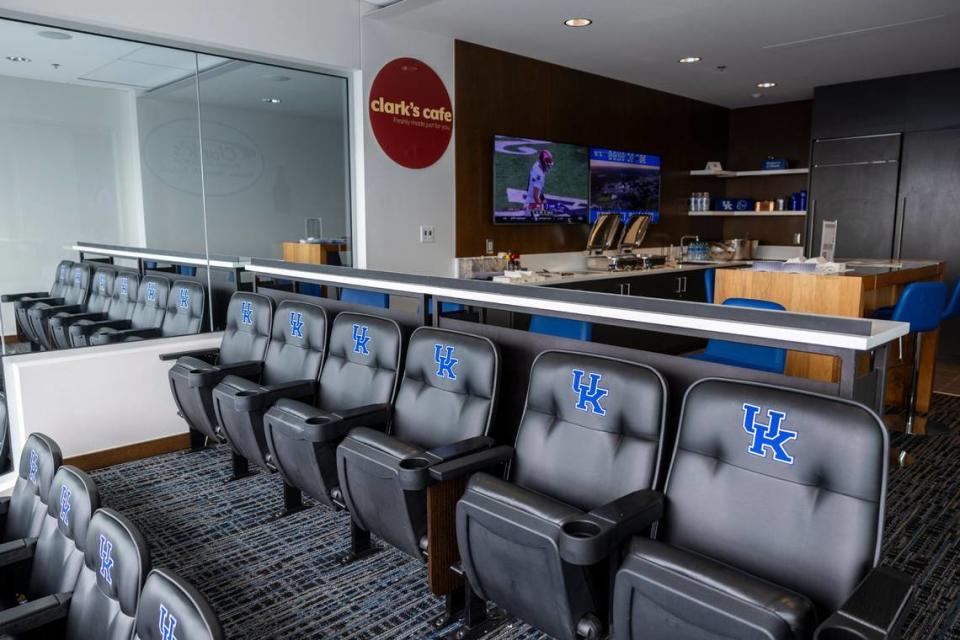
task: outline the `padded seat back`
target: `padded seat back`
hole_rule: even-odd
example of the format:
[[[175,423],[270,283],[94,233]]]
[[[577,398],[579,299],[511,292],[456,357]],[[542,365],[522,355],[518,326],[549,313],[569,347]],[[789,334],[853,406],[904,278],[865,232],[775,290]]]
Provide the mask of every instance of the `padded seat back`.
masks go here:
[[[204,317],[205,298],[203,286],[198,282],[186,280],[177,280],[172,283],[166,305],[166,309],[161,328],[161,333],[163,337],[198,334],[200,331]]]
[[[262,384],[269,385],[298,380],[316,380],[323,360],[326,345],[327,319],[325,310],[315,305],[292,300],[285,300],[278,306],[273,322],[272,334],[264,361]]]
[[[231,297],[227,310],[226,325],[221,343],[218,362],[222,364],[230,364],[238,362],[263,359],[270,339],[274,313],[272,300],[264,295],[246,292],[236,292]]]
[[[424,449],[429,449],[477,436],[486,435],[490,425],[499,378],[499,350],[488,338],[460,332],[429,327],[418,327],[410,337],[403,376],[395,405],[391,434],[395,438]]]
[[[55,475],[48,496],[47,513],[39,535],[32,565],[27,595],[32,599],[52,594],[73,591],[83,563],[88,527],[93,513],[99,506],[99,496],[96,486],[88,475],[73,466],[63,464]]]
[[[136,308],[139,292],[140,280],[138,274],[131,272],[119,271],[114,281],[113,291],[107,313],[109,320],[127,320],[131,319]]]
[[[320,378],[318,406],[326,410],[335,412],[369,404],[390,403],[395,395],[399,378],[402,338],[400,326],[394,320],[356,313],[340,313],[333,322],[326,359]]]
[[[160,569],[153,569],[147,577],[140,599],[133,640],[172,640],[176,638],[187,640],[222,640],[224,635],[220,622],[207,601],[194,587],[171,572]]]
[[[93,275],[93,280],[86,306],[87,312],[102,313],[107,312],[112,301],[116,275],[116,271],[111,268],[97,268]]]
[[[136,329],[153,328],[159,328],[162,324],[165,316],[167,303],[170,291],[170,283],[167,279],[160,276],[147,275],[142,280],[138,294],[137,301],[131,319],[131,326]]]
[[[754,383],[707,379],[692,386],[685,397],[675,454],[666,485],[666,512],[655,534],[661,541],[714,559],[809,597],[817,606],[836,611],[879,558],[887,476],[888,435],[880,419],[864,406],[841,399]]]
[[[517,485],[542,493],[586,512],[634,491],[654,488],[659,468],[666,409],[667,390],[663,377],[650,367],[611,358],[564,351],[547,351],[538,356],[532,367],[525,408],[516,440],[509,478]]]
[[[9,508],[1,541],[5,542],[27,537],[38,537],[47,512],[47,503],[54,477],[62,462],[62,455],[59,446],[51,438],[39,433],[33,433],[27,439],[21,453],[18,473],[10,499]]]
[[[70,276],[62,295],[65,305],[85,304],[90,294],[90,284],[92,271],[89,265],[81,264],[74,264],[71,270]]]
[[[71,274],[74,263],[68,259],[60,262],[57,268],[54,282],[49,291],[50,297],[62,297],[65,289],[70,281]]]
[[[96,511],[91,519],[85,542],[84,564],[72,596],[68,616],[65,636],[67,640],[128,640],[132,636],[139,597],[150,562],[147,543],[131,521],[114,510],[103,508]]]

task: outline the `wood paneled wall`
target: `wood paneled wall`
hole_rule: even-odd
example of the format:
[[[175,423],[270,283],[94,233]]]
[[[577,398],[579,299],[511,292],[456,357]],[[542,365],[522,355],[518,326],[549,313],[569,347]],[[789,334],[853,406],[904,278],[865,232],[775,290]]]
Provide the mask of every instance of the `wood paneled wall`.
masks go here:
[[[804,225],[802,218],[755,219],[708,219],[687,216],[689,193],[699,191],[765,199],[805,188],[805,177],[722,180],[689,176],[689,170],[703,168],[707,161],[720,160],[726,167],[736,169],[758,168],[767,155],[786,156],[793,166],[808,166],[812,100],[734,110],[457,40],[455,47],[456,171],[456,256],[483,255],[487,238],[494,240],[495,251],[513,250],[522,254],[583,250],[589,229],[586,225],[494,225],[492,210],[493,137],[498,134],[513,135],[659,155],[663,157],[660,224],[652,226],[645,243],[653,247],[679,243],[681,235],[696,234],[707,240],[749,236],[768,244],[789,244]]]

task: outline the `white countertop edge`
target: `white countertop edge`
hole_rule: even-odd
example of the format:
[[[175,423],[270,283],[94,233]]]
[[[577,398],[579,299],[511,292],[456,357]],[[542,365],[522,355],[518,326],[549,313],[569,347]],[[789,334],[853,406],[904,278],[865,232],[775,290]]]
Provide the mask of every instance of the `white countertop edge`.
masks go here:
[[[657,325],[709,331],[734,336],[762,338],[828,347],[866,351],[891,341],[909,332],[909,324],[886,321],[871,321],[874,330],[870,336],[787,328],[777,326],[645,311],[595,305],[554,301],[526,297],[521,294],[508,296],[446,287],[441,287],[349,276],[344,276],[257,265],[247,265],[246,270],[257,273],[339,285],[370,287],[401,293],[417,294],[455,298],[459,300],[537,308],[562,313],[576,314],[600,319],[607,318]]]

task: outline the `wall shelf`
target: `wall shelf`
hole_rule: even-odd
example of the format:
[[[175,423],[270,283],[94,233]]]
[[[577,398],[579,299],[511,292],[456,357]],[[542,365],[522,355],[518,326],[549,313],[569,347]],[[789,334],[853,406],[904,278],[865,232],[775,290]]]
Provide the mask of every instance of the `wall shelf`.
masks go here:
[[[689,211],[688,216],[709,217],[798,217],[806,215],[807,211],[771,211],[767,212],[747,211],[738,211],[734,212],[722,211]]]
[[[809,174],[809,168],[796,168],[794,169],[772,170],[725,171],[718,171],[694,170],[690,171],[690,176],[699,176],[725,178],[748,177],[774,176],[781,175],[794,175]]]

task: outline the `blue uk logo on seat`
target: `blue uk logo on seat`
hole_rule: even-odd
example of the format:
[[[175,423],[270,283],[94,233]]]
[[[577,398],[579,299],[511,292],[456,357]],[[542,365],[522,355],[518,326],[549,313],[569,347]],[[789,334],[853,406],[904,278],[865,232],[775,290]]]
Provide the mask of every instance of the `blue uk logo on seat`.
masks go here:
[[[453,357],[455,347],[451,345],[446,346],[439,344],[435,344],[434,349],[434,359],[437,364],[436,376],[442,378],[447,378],[450,380],[456,380],[457,378],[453,368],[459,363],[459,359]]]
[[[101,294],[105,293],[105,289],[106,281],[104,274],[99,274],[98,279],[98,290]]]
[[[303,338],[303,331],[304,323],[302,319],[303,314],[300,312],[291,311],[289,315],[290,335],[293,337]]]
[[[353,352],[364,355],[369,355],[369,350],[368,346],[370,341],[370,337],[368,334],[368,327],[365,325],[353,324],[352,329],[353,333],[352,334],[354,345]]]
[[[146,296],[148,301],[156,301],[157,297],[157,286],[155,282],[151,282],[147,284],[147,291]]]
[[[165,605],[161,603],[160,607],[159,628],[161,635],[161,640],[176,640],[175,631],[177,620],[173,613],[169,611]]]
[[[125,296],[128,295],[129,287],[129,279],[126,277],[120,277],[120,293]]]
[[[82,271],[78,269],[74,271],[74,281],[76,285],[80,285],[82,278]]]
[[[772,409],[767,410],[768,424],[759,423],[757,418],[762,409],[758,406],[744,403],[742,408],[744,412],[743,423],[743,429],[754,437],[747,449],[748,453],[760,457],[766,458],[768,453],[772,453],[772,460],[788,464],[794,464],[794,457],[787,452],[785,447],[787,443],[798,438],[798,432],[783,429],[782,425],[786,418],[786,413]]]
[[[60,507],[59,518],[64,524],[69,525],[69,513],[71,509],[70,500],[72,493],[70,489],[64,484],[61,489],[60,500]]]
[[[107,539],[105,535],[100,534],[99,539],[99,552],[101,563],[99,573],[107,583],[112,585],[112,570],[114,563],[112,556],[112,543]]]
[[[39,469],[39,457],[36,451],[32,449],[30,453],[30,460],[29,467],[28,480],[34,484],[36,482]]]
[[[189,300],[190,296],[188,288],[179,288],[179,297],[178,304],[179,308],[183,309],[187,309],[189,306]]]
[[[590,412],[596,415],[603,416],[607,413],[600,403],[601,399],[608,395],[609,389],[599,387],[602,378],[601,374],[595,373],[591,373],[587,376],[588,380],[585,384],[584,379],[585,371],[573,369],[572,372],[573,379],[572,384],[573,391],[578,394],[576,408],[581,411]]]
[[[241,320],[242,324],[247,325],[253,325],[253,320],[252,316],[253,312],[253,303],[250,301],[241,301]]]
[[[61,266],[59,272],[59,278],[60,280],[64,280],[67,278],[67,274],[68,270],[67,266]]]

